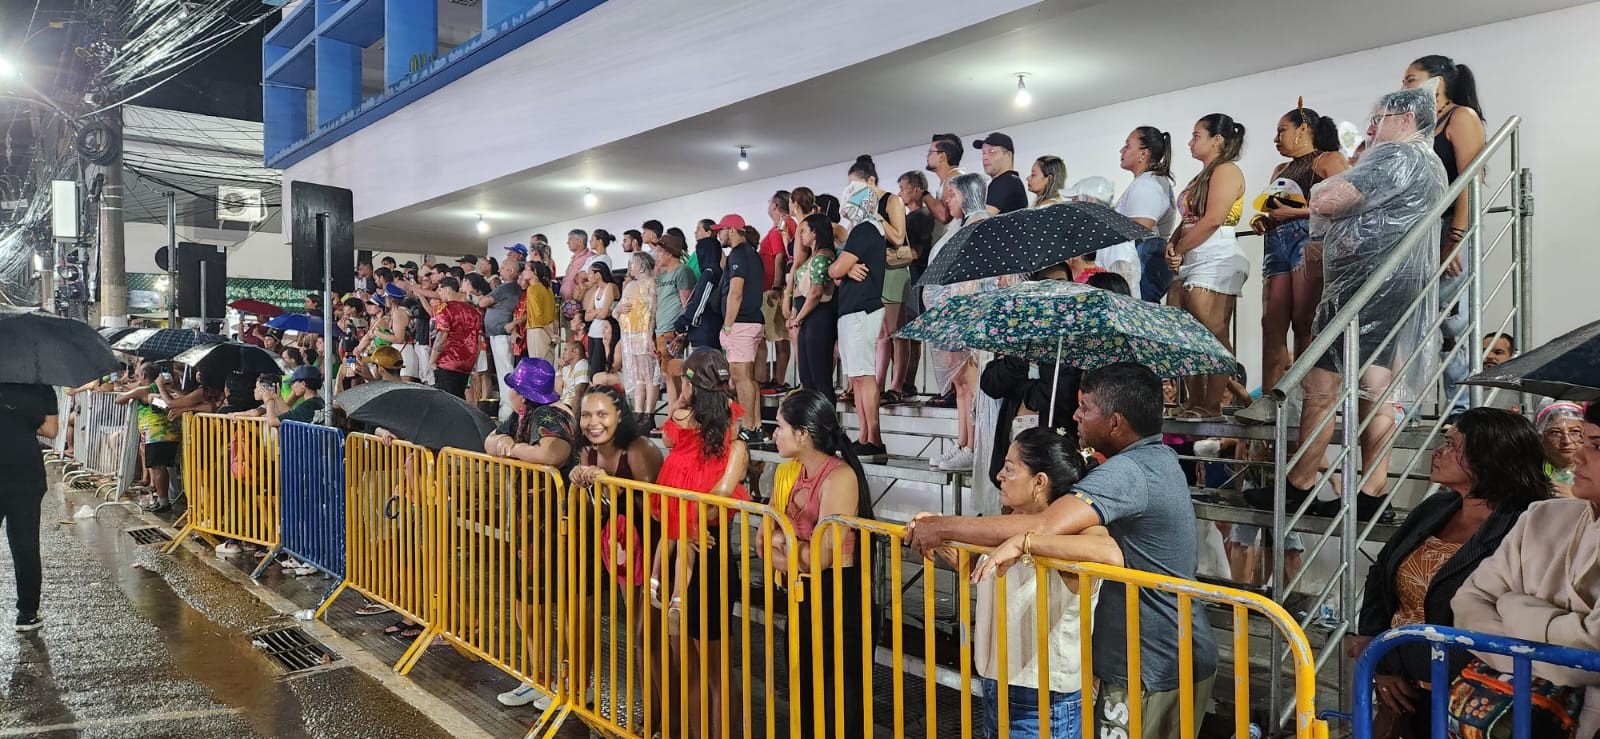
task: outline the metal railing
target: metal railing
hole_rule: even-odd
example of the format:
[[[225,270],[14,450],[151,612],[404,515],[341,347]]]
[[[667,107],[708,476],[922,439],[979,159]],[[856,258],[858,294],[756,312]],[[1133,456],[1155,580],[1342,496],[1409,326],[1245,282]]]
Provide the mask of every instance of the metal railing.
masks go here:
[[[1341,540],[1342,552],[1335,572],[1303,611],[1302,627],[1321,616],[1330,600],[1337,598],[1337,616],[1328,624],[1333,629],[1315,661],[1319,668],[1342,653],[1341,638],[1351,631],[1359,609],[1360,587],[1356,567],[1359,549],[1391,502],[1387,496],[1380,509],[1365,526],[1357,517],[1356,503],[1359,492],[1393,457],[1402,427],[1395,425],[1370,460],[1360,459],[1360,438],[1377,420],[1388,418],[1396,399],[1396,380],[1368,400],[1360,380],[1395,343],[1408,325],[1421,320],[1429,338],[1436,337],[1458,301],[1465,307],[1467,327],[1428,378],[1427,387],[1437,387],[1449,361],[1466,351],[1471,374],[1481,370],[1484,356],[1477,343],[1484,334],[1484,312],[1509,282],[1511,305],[1498,331],[1516,322],[1518,336],[1530,337],[1532,175],[1521,164],[1520,117],[1510,117],[1416,226],[1412,228],[1297,359],[1269,395],[1277,405],[1274,437],[1273,532],[1285,532],[1297,526],[1325,487],[1334,487],[1333,478],[1338,475],[1339,511],[1319,533],[1308,534],[1304,562],[1311,562],[1333,538]],[[1459,294],[1437,299],[1437,290],[1425,289],[1395,317],[1394,328],[1365,354],[1360,339],[1361,314],[1418,249],[1436,249],[1437,223],[1463,192],[1467,193],[1468,226],[1464,237],[1427,279],[1427,285],[1438,285],[1451,261],[1463,257],[1466,284]],[[1334,350],[1342,351],[1344,374],[1326,415],[1298,435],[1302,444],[1332,428],[1336,417],[1343,417],[1332,443],[1338,449],[1310,488],[1311,494],[1293,511],[1285,506],[1289,471],[1307,453],[1305,446],[1290,453],[1291,436],[1297,429],[1285,408],[1319,359]],[[1451,395],[1438,391],[1436,418],[1423,418],[1420,402],[1406,409],[1404,422],[1424,434],[1418,448],[1429,449],[1441,435],[1452,406],[1467,392],[1474,406],[1485,402],[1482,388],[1459,387]],[[1286,578],[1283,548],[1272,548],[1273,599],[1284,602],[1312,568],[1303,568],[1295,578]],[[1486,198],[1485,182],[1490,162],[1503,152],[1509,156],[1508,173]],[[1279,679],[1268,686],[1276,724],[1282,725],[1293,710],[1282,701]],[[1406,358],[1393,377],[1422,368],[1434,342],[1425,340],[1422,350]],[[1484,271],[1508,234],[1511,242],[1504,271],[1491,278]],[[1485,217],[1506,213],[1510,218],[1486,244]],[[1414,454],[1398,477],[1409,480],[1427,454]],[[1276,665],[1285,657],[1274,633],[1272,649]],[[1348,686],[1346,663],[1340,661],[1340,686]],[[1359,406],[1370,402],[1371,411],[1363,418]],[[1483,287],[1493,278],[1494,290],[1486,295]],[[1509,203],[1494,205],[1509,190]],[[1348,706],[1347,696],[1341,695],[1340,706]]]

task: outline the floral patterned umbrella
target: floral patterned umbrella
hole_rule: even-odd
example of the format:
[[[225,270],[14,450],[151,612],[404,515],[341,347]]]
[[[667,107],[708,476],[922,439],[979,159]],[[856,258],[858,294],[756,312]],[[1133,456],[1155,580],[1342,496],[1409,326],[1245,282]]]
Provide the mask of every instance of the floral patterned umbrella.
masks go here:
[[[1050,280],[1027,282],[1002,289],[954,297],[922,315],[895,334],[899,338],[923,341],[948,350],[978,349],[1043,363],[1055,363],[1088,370],[1119,362],[1134,362],[1151,368],[1159,377],[1171,377],[1233,373],[1237,360],[1208,330],[1182,309],[1148,303],[1117,293],[1072,282]]]

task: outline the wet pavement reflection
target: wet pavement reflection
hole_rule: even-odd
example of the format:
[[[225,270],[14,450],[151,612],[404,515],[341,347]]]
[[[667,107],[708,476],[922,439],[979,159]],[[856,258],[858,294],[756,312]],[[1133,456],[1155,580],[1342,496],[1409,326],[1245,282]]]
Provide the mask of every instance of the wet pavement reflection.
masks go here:
[[[41,537],[45,574],[42,612],[48,621],[39,633],[0,635],[0,736],[81,737],[443,737],[451,735],[407,702],[343,660],[289,676],[250,644],[251,632],[294,623],[191,555],[161,556],[158,545],[140,546],[123,531],[148,524],[120,508],[106,508],[97,518],[74,520],[70,511],[89,499],[54,488],[47,494]],[[9,601],[14,588],[8,553],[0,547],[0,598]]]

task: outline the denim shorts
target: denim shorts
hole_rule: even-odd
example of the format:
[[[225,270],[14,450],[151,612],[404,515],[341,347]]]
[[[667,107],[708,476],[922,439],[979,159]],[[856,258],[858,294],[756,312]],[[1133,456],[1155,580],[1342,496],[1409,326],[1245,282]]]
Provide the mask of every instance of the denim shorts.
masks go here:
[[[1303,265],[1305,248],[1309,239],[1309,221],[1305,218],[1282,223],[1264,236],[1263,277],[1270,277],[1291,272]]]
[[[1038,689],[1012,686],[1007,692],[1009,735],[1012,739],[1032,739],[1039,736]],[[1070,693],[1050,692],[1050,736],[1054,739],[1081,739],[1081,692],[1074,691]],[[998,717],[998,684],[995,680],[979,677],[982,688],[981,704],[983,723],[983,736],[993,738],[999,736]]]

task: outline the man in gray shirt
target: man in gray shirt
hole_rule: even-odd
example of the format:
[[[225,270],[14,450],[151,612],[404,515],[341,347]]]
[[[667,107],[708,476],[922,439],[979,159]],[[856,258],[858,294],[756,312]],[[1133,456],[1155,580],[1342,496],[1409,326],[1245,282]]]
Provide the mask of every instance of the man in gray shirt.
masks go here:
[[[1161,442],[1162,386],[1155,374],[1141,365],[1120,362],[1085,374],[1081,384],[1081,402],[1074,418],[1079,425],[1081,443],[1107,454],[1109,458],[1075,486],[1073,494],[1057,499],[1044,513],[983,517],[919,516],[909,529],[910,542],[923,557],[950,540],[991,547],[1029,531],[1055,535],[1077,534],[1095,525],[1105,525],[1122,551],[1126,567],[1187,580],[1196,578],[1197,558],[1196,517],[1187,484],[1175,452]],[[1179,736],[1182,707],[1179,698],[1179,649],[1192,649],[1195,727],[1208,703],[1217,662],[1216,646],[1202,606],[1193,608],[1190,642],[1180,643],[1177,596],[1140,588],[1140,670],[1143,737],[1167,739]],[[1095,736],[1112,736],[1105,728],[1120,728],[1129,737],[1126,598],[1122,585],[1106,581],[1093,617],[1093,676],[1102,683],[1095,696]],[[1088,553],[1067,560],[1094,558]]]
[[[502,283],[479,301],[479,307],[484,308],[484,329],[494,361],[495,374],[499,383],[499,420],[503,422],[508,419],[512,411],[509,398],[511,391],[504,379],[513,367],[511,325],[521,294],[518,284],[523,262],[509,259],[501,264],[499,274]]]

